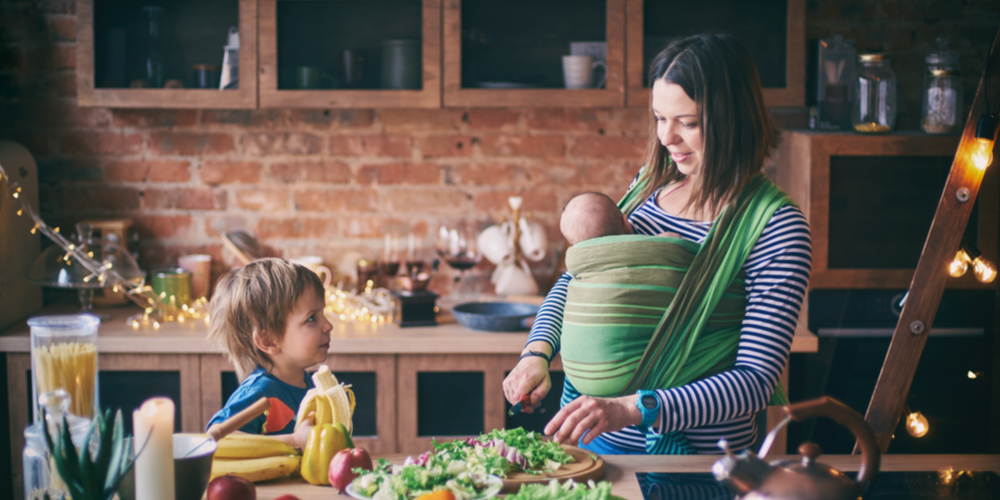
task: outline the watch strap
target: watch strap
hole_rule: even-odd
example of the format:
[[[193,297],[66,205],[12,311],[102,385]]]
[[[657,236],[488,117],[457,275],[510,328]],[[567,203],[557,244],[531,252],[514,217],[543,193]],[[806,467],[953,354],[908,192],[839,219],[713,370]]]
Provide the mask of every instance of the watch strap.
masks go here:
[[[649,427],[656,423],[659,417],[661,405],[659,398],[656,395],[655,391],[647,390],[640,390],[636,393],[638,397],[635,404],[642,414],[641,426]],[[642,402],[646,397],[651,398],[657,402],[653,408],[649,408]]]
[[[519,361],[527,357],[535,356],[540,357],[545,360],[547,364],[551,365],[551,357],[543,352],[541,351],[530,350],[521,354]]]

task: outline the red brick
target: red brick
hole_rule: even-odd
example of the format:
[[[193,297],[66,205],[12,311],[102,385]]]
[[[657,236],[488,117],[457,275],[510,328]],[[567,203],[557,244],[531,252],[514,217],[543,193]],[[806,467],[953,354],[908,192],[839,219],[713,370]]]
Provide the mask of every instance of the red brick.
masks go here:
[[[252,184],[260,182],[262,167],[260,163],[254,162],[207,161],[203,161],[200,170],[200,177],[202,182],[208,184],[224,184],[235,183]]]
[[[147,238],[151,237],[156,238],[163,238],[181,236],[186,236],[191,231],[192,225],[192,216],[185,214],[179,214],[175,215],[142,215],[134,217],[140,236]]]
[[[625,135],[640,137],[649,137],[653,121],[651,111],[647,105],[642,107],[629,107],[616,110],[615,114],[617,123],[608,127],[605,131],[618,131]]]
[[[50,32],[54,41],[76,41],[76,18],[69,16],[51,16],[49,19],[49,26]]]
[[[248,226],[247,218],[241,215],[236,215],[226,214],[228,215],[210,216],[205,218],[205,232],[207,236],[214,237],[219,237],[223,232],[246,229]]]
[[[105,178],[109,181],[140,182],[187,182],[191,179],[190,162],[182,160],[167,160],[148,159],[144,160],[121,160],[110,163],[105,170]]]
[[[576,157],[611,158],[625,160],[643,158],[648,144],[648,139],[644,138],[613,136],[598,136],[594,137],[576,137],[569,155]]]
[[[255,233],[259,239],[308,238],[315,238],[319,237],[332,238],[339,236],[338,230],[340,217],[320,218],[311,218],[296,217],[292,218],[263,218],[258,221]]]
[[[141,135],[132,133],[79,131],[72,131],[63,135],[60,142],[60,152],[70,154],[110,154],[121,155],[141,152],[143,144],[143,139]]]
[[[140,127],[163,127],[168,128],[194,126],[197,122],[198,110],[160,110],[138,109],[117,109],[113,111],[115,125],[125,127],[129,126]]]
[[[548,135],[540,136],[506,135],[490,135],[481,137],[481,148],[484,155],[489,156],[522,156],[535,158],[558,157],[565,156],[565,139],[561,136]]]
[[[70,126],[99,127],[103,128],[109,125],[112,120],[111,111],[105,108],[81,108],[71,101],[47,99],[26,100],[17,108],[20,114],[16,123],[21,126],[30,128],[42,126],[55,126],[61,128],[66,128]]]
[[[53,68],[57,70],[68,69],[76,69],[76,45],[74,44],[58,43],[52,48],[53,64]]]
[[[422,158],[457,157],[467,157],[472,155],[472,149],[473,138],[467,135],[432,135],[420,139],[420,146]]]
[[[271,128],[282,127],[290,125],[288,118],[288,110],[278,109],[266,109],[262,110],[203,110],[201,120],[202,124],[209,125],[236,125],[244,127],[261,128]]]
[[[410,214],[470,214],[472,196],[463,190],[457,187],[446,186],[442,187],[415,186],[413,187],[401,187],[380,191],[380,197],[379,206],[392,211]]]
[[[404,131],[451,130],[458,130],[462,123],[462,112],[457,110],[437,109],[384,109],[379,111],[379,119],[385,129],[391,131],[400,130]]]
[[[371,189],[352,188],[338,188],[334,189],[312,189],[296,191],[294,195],[294,204],[296,210],[307,212],[338,212],[342,211],[357,212],[366,212],[374,210],[376,203],[375,194]]]
[[[38,2],[39,8],[42,12],[58,14],[76,14],[76,0],[41,0]]]
[[[227,197],[225,192],[217,192],[207,188],[182,188],[178,189],[146,189],[143,193],[143,209],[175,209],[198,210],[224,210],[227,205]]]
[[[376,164],[363,165],[357,173],[356,180],[359,184],[370,184],[376,182],[380,184],[397,184],[401,183],[422,184],[431,184],[440,182],[440,168],[437,164],[400,162],[398,163]]]
[[[77,95],[77,85],[75,72],[60,72],[43,76],[37,84],[40,90],[40,94],[47,97],[71,97],[75,98]]]
[[[601,188],[623,184],[627,186],[638,172],[638,168],[630,166],[623,162],[599,162],[594,164],[585,163],[563,164],[545,164],[535,167],[532,177],[537,185],[562,186],[591,186],[603,191]]]
[[[289,183],[299,181],[333,183],[348,183],[352,176],[351,167],[343,162],[310,162],[280,163],[271,165],[271,174],[282,182]]]
[[[523,185],[532,183],[533,168],[514,164],[491,163],[487,164],[468,164],[451,167],[445,167],[445,183],[455,185]]]
[[[527,126],[528,130],[577,130],[596,131],[608,128],[611,122],[611,111],[604,109],[573,109],[551,108],[534,108],[526,111]]]
[[[58,189],[56,193],[58,206],[64,210],[102,210],[129,211],[138,209],[140,205],[140,194],[138,190],[133,188],[98,186],[76,186]]]
[[[236,192],[236,204],[238,208],[268,212],[284,210],[288,209],[288,201],[289,197],[287,189],[282,188],[253,188],[241,189]]]
[[[293,109],[288,111],[290,124],[320,127],[349,128],[370,128],[374,122],[374,110],[368,109],[338,109],[330,110],[308,109]]]
[[[540,212],[553,212],[557,210],[557,203],[555,195],[551,188],[537,188],[529,190],[500,190],[477,193],[474,197],[475,209],[482,212],[501,213],[509,212],[510,208],[508,199],[512,196],[521,196],[523,200],[522,210]]]
[[[48,131],[27,130],[18,130],[4,131],[3,136],[6,139],[11,140],[20,144],[27,148],[31,153],[35,155],[51,153],[54,149],[54,141],[51,135]]]
[[[233,151],[234,147],[233,137],[227,133],[174,132],[157,132],[150,135],[150,148],[154,153],[163,154],[195,155],[206,154],[221,154]]]
[[[284,133],[264,132],[260,133],[245,134],[241,138],[241,143],[245,154],[254,155],[278,155],[282,154],[303,155],[313,155],[320,154],[322,141],[320,137],[312,134],[288,132]]]
[[[414,141],[409,136],[393,135],[343,135],[343,136],[329,136],[329,153],[334,156],[370,156],[407,158],[411,156]]]
[[[39,159],[38,164],[39,182],[43,184],[58,185],[66,185],[71,182],[88,181],[98,182],[102,180],[102,173],[99,159],[82,157],[56,160]]]
[[[466,116],[470,129],[481,130],[511,129],[515,127],[519,124],[520,114],[516,111],[500,108],[483,108],[479,109],[472,109],[468,111]]]

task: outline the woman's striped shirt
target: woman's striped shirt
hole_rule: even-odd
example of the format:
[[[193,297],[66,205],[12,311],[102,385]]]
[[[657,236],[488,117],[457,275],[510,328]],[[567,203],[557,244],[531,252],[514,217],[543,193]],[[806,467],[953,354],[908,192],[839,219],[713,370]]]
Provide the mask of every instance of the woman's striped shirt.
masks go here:
[[[700,453],[721,453],[716,444],[721,437],[727,439],[734,450],[745,449],[754,443],[757,433],[755,413],[765,408],[787,361],[797,320],[808,283],[811,265],[811,243],[809,226],[801,210],[794,206],[785,206],[777,211],[766,226],[743,267],[746,274],[747,307],[742,326],[735,368],[684,386],[657,392],[661,402],[660,432],[683,430],[691,445]],[[656,202],[658,191],[630,215],[629,220],[636,234],[654,235],[666,232],[674,232],[691,241],[703,243],[712,223],[681,218],[666,213]],[[568,283],[572,277],[567,272],[555,284],[544,301],[529,335],[528,342],[543,340],[553,346],[554,352],[558,352]],[[645,437],[635,426],[601,436],[610,443],[634,451],[644,451]],[[567,382],[562,402],[563,406],[579,395]]]

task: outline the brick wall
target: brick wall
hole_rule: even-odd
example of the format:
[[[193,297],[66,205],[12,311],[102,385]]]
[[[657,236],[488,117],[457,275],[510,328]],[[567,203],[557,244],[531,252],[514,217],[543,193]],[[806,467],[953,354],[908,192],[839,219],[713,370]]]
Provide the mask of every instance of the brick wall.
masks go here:
[[[40,163],[42,214],[51,222],[67,227],[82,217],[128,215],[137,219],[142,237],[142,267],[154,268],[188,252],[207,252],[220,259],[219,233],[240,228],[252,230],[273,253],[286,256],[318,254],[348,273],[357,257],[375,255],[384,235],[413,233],[430,245],[438,225],[464,219],[482,223],[504,216],[507,196],[523,193],[529,213],[548,227],[551,238],[561,241],[555,224],[559,208],[572,194],[590,189],[620,195],[639,166],[646,143],[647,119],[645,109],[522,109],[169,111],[78,108],[75,103],[75,3],[70,0],[0,1],[0,136],[28,145]],[[828,37],[838,33],[858,40],[859,48],[886,49],[900,78],[900,128],[915,129],[920,115],[918,102],[923,54],[932,48],[935,35],[949,34],[960,52],[970,101],[990,42],[1000,20],[1000,1],[807,1],[807,38]],[[805,108],[771,110],[782,126],[804,126]],[[552,267],[551,261],[540,268],[542,274]]]

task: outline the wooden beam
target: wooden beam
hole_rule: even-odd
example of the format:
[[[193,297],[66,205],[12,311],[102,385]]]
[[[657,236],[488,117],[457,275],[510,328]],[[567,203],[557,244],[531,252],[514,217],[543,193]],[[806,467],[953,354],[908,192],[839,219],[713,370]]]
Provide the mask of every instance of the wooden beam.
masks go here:
[[[984,94],[988,92],[992,113],[996,113],[1000,105],[1000,32],[998,31],[989,50],[983,76],[979,84],[966,125],[922,253],[909,288],[909,296],[903,308],[870,403],[865,419],[876,435],[882,453],[887,452],[900,417],[923,349],[945,287],[948,265],[957,252],[983,179],[984,171],[974,166],[969,159],[979,118],[984,106]],[[964,201],[960,201],[959,190],[969,191]],[[860,453],[856,443],[854,453]],[[996,160],[991,168],[998,168]]]

